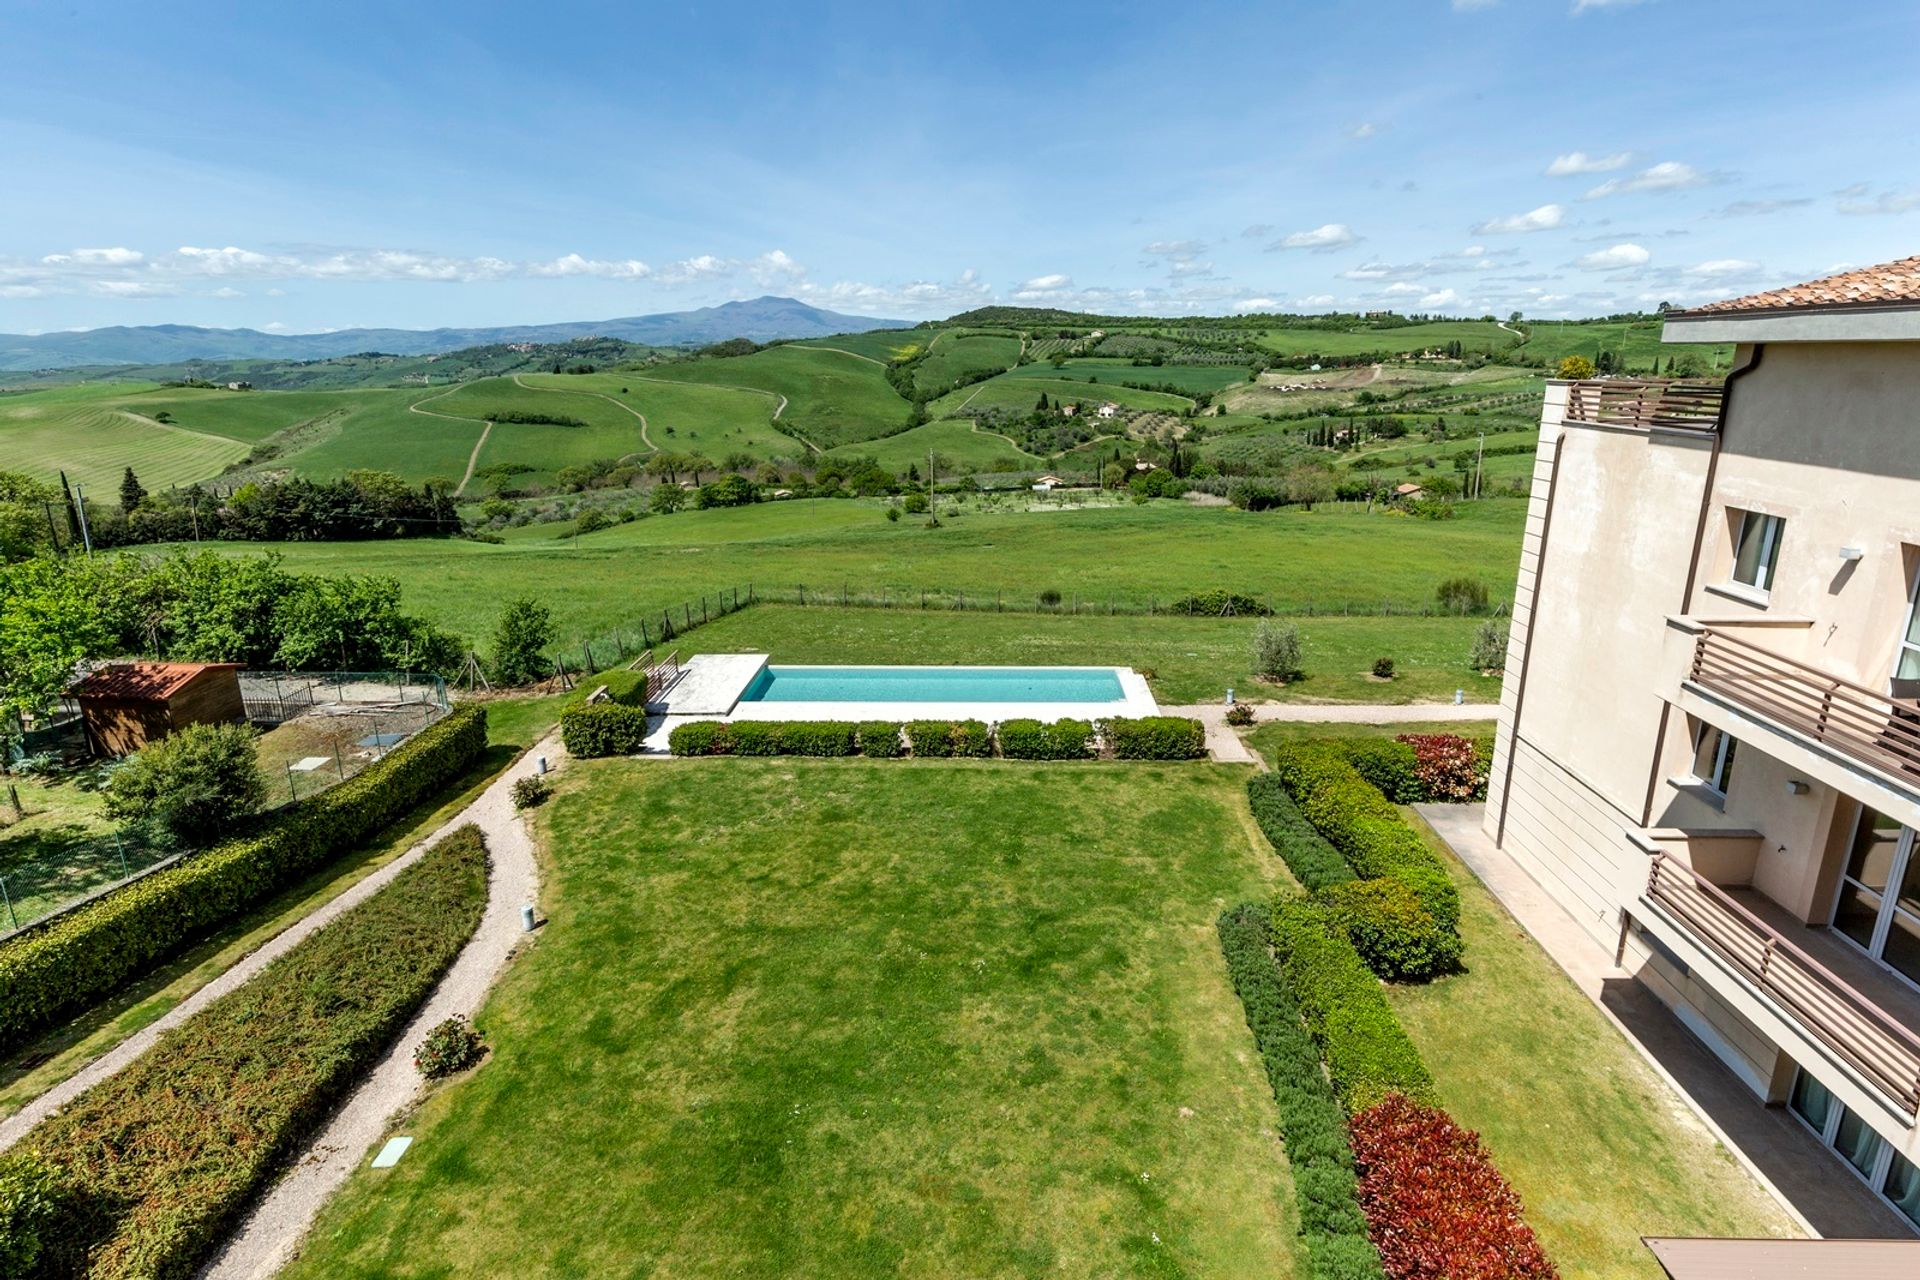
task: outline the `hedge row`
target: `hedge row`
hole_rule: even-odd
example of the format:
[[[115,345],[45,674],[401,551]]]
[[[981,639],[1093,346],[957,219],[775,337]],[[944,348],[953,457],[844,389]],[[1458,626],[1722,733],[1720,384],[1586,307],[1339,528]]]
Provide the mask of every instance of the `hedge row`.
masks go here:
[[[1387,1275],[1396,1280],[1433,1277],[1497,1277],[1501,1280],[1552,1280],[1558,1273],[1522,1216],[1521,1199],[1493,1163],[1474,1132],[1462,1127],[1443,1111],[1422,1106],[1400,1095],[1391,1095],[1351,1119],[1351,1140],[1360,1173],[1358,1195]]]
[[[1289,985],[1299,1005],[1307,1029],[1320,1047],[1335,1094],[1350,1113],[1357,1112],[1395,1092],[1429,1103],[1434,1100],[1432,1079],[1418,1052],[1398,1022],[1380,986],[1329,906],[1296,898],[1278,904],[1273,914],[1273,939]]]
[[[1439,924],[1450,932],[1458,930],[1459,896],[1445,868],[1418,833],[1408,825],[1394,805],[1338,750],[1320,742],[1282,746],[1274,755],[1275,772],[1312,825],[1338,850],[1361,879],[1391,878],[1404,883]]]
[[[1494,741],[1490,735],[1432,734],[1326,740],[1323,745],[1343,755],[1363,777],[1396,804],[1484,800]]]
[[[1220,916],[1217,927],[1229,974],[1262,1058],[1278,1108],[1281,1133],[1293,1177],[1302,1236],[1313,1280],[1379,1280],[1382,1274],[1379,1256],[1367,1233],[1367,1220],[1358,1206],[1356,1171],[1343,1111],[1321,1067],[1318,1048],[1302,1024],[1299,1008],[1282,980],[1271,953],[1268,921],[1261,907],[1247,903]]]
[[[487,747],[486,709],[474,704],[457,709],[351,779],[262,821],[250,833],[197,853],[0,944],[0,1053],[12,1048],[64,1016],[96,1002],[297,879],[367,840],[468,769]]]
[[[248,1200],[269,1180],[386,1048],[477,928],[486,902],[486,851],[478,829],[469,825],[447,837],[384,888],[273,962],[260,975],[167,1033],[151,1050],[30,1133],[12,1161],[53,1169],[51,1193],[60,1211],[47,1221],[18,1223],[0,1243],[0,1257],[30,1258],[26,1276],[187,1277],[217,1244]]]
[[[1356,879],[1353,868],[1318,832],[1286,790],[1286,784],[1278,775],[1262,774],[1248,780],[1249,804],[1258,824],[1300,882],[1320,901],[1328,905],[1369,967],[1380,977],[1392,980],[1429,978],[1457,967],[1462,949],[1456,931],[1439,923],[1412,889],[1396,878]]]
[[[1116,758],[1142,760],[1190,759],[1205,754],[1204,731],[1199,721],[1169,717],[1106,720],[1098,726],[1083,720],[1066,719],[1045,724],[1031,719],[1011,719],[995,727],[979,720],[914,720],[902,725],[884,721],[855,724],[830,721],[693,721],[675,727],[669,734],[669,750],[676,756],[752,755],[867,756],[892,759],[910,753],[919,758],[986,758],[997,753],[1008,759],[1045,760],[1087,759],[1094,755],[1099,732]],[[601,706],[566,712],[562,717],[563,737],[570,754],[577,756],[631,754],[639,750],[645,722],[623,708]]]

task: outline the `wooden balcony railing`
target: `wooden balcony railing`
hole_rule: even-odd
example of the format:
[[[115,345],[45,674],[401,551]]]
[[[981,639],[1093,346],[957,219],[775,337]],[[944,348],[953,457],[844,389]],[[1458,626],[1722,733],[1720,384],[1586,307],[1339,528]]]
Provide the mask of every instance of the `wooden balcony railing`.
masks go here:
[[[1565,419],[1599,425],[1710,431],[1719,430],[1726,389],[1721,383],[1648,381],[1625,379],[1607,379],[1571,383]]]
[[[1892,778],[1910,788],[1920,784],[1920,705],[1895,699],[1761,647],[1721,630],[1705,627],[1698,636],[1690,675],[1693,683]]]
[[[679,678],[682,672],[678,652],[674,651],[663,660],[649,663],[645,668],[646,680],[644,700],[649,703],[657,701]]]
[[[1746,977],[1807,1031],[1861,1073],[1875,1087],[1912,1115],[1920,1115],[1920,1037],[1732,898],[1729,894],[1663,851],[1652,854],[1646,895],[1702,944]]]

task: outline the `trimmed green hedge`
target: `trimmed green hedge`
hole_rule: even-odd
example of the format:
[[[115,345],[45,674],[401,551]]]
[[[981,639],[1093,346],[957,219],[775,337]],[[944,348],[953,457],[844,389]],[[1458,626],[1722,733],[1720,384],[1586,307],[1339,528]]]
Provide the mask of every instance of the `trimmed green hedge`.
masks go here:
[[[1246,903],[1223,914],[1216,923],[1228,971],[1262,1058],[1278,1108],[1281,1133],[1293,1177],[1302,1236],[1313,1280],[1379,1280],[1383,1272],[1356,1197],[1356,1171],[1343,1111],[1321,1066],[1319,1050],[1303,1024],[1298,1006],[1284,983],[1270,951],[1269,924],[1263,909]]]
[[[740,720],[729,723],[714,721],[694,721],[676,727],[669,735],[669,751],[676,756],[703,756],[732,755],[761,757],[787,755],[819,757],[846,757],[858,754],[857,726],[847,722],[825,721],[764,721]]]
[[[314,1131],[391,1042],[477,928],[485,906],[487,854],[478,829],[468,825],[448,836],[378,892],[293,948],[249,982],[165,1034],[152,1049],[28,1134],[20,1146],[57,1166],[57,1194],[65,1212],[39,1230],[39,1274],[109,1278],[188,1277],[218,1243],[248,1201]]]
[[[906,754],[906,744],[902,736],[902,725],[896,722],[880,721],[861,722],[855,726],[860,753],[870,758],[899,758]]]
[[[1092,756],[1093,726],[1086,720],[1064,719],[1048,723],[1033,719],[1011,719],[999,723],[996,732],[1001,755],[1009,759],[1036,760],[1077,760]]]
[[[473,705],[458,708],[349,780],[263,820],[252,832],[195,854],[0,944],[0,1053],[14,1047],[61,1018],[89,1006],[314,869],[364,842],[466,771],[487,748],[486,708]]]
[[[1463,946],[1456,932],[1440,927],[1411,889],[1399,880],[1388,878],[1353,880],[1329,886],[1315,897],[1318,902],[1327,907],[1334,921],[1344,929],[1356,950],[1372,972],[1388,981],[1424,980],[1458,968]]]
[[[732,754],[733,748],[730,725],[717,721],[696,721],[677,726],[669,733],[669,752],[676,756],[704,756]]]
[[[1363,879],[1393,878],[1407,885],[1442,928],[1457,932],[1460,899],[1445,868],[1417,832],[1408,825],[1390,800],[1368,781],[1341,753],[1323,744],[1308,743],[1281,747],[1274,755],[1275,772],[1310,822]]]
[[[906,733],[916,757],[931,758],[974,758],[990,756],[992,752],[992,733],[987,723],[974,719],[958,721],[934,720],[915,720],[907,722]]]
[[[615,703],[600,703],[589,706],[570,707],[562,712],[560,722],[563,745],[570,756],[584,758],[637,754],[641,751],[648,731],[648,720],[643,708]]]
[[[1280,903],[1274,911],[1273,938],[1289,985],[1299,1005],[1305,1025],[1321,1049],[1335,1093],[1351,1115],[1396,1092],[1429,1104],[1435,1101],[1433,1081],[1418,1052],[1398,1022],[1376,979],[1328,907],[1298,899]]]
[[[1270,772],[1251,777],[1247,787],[1250,807],[1256,821],[1301,885],[1313,892],[1354,879],[1354,872],[1344,858],[1315,829],[1290,796],[1282,779]]]
[[[1335,751],[1346,758],[1364,778],[1396,804],[1405,804],[1454,800],[1459,797],[1431,795],[1418,770],[1416,750],[1412,744],[1397,737],[1356,737],[1341,739],[1327,739],[1315,744]],[[1493,741],[1492,734],[1452,734],[1444,736],[1461,738],[1472,747],[1478,784],[1473,799],[1484,800],[1487,775],[1491,764]]]
[[[1114,718],[1103,723],[1103,734],[1108,748],[1116,758],[1134,760],[1179,760],[1200,758],[1206,754],[1204,725],[1196,718],[1158,716],[1137,718]]]

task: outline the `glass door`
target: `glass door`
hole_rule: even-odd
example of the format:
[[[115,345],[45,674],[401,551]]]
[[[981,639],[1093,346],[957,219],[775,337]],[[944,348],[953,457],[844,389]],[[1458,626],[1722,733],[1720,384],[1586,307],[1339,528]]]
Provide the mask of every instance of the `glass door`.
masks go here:
[[[1917,563],[1909,594],[1909,609],[1901,635],[1894,673],[1896,696],[1901,696],[1903,682],[1909,691],[1920,682],[1920,563]]]
[[[1863,807],[1849,852],[1832,919],[1833,929],[1910,981],[1920,985],[1920,857],[1915,854],[1916,832],[1877,812]]]

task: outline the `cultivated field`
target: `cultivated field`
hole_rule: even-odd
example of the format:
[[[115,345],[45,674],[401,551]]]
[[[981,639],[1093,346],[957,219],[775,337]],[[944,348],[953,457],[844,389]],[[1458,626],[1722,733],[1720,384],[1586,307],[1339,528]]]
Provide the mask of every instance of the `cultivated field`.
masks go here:
[[[964,378],[990,371],[1011,369],[1019,357],[1022,345],[1019,339],[1002,335],[945,331],[933,339],[926,356],[914,369],[915,386],[924,392],[943,389]]]
[[[648,371],[649,376],[663,380],[758,389],[787,402],[778,419],[787,430],[825,448],[877,438],[905,428],[911,407],[886,380],[884,366],[873,358],[801,344],[773,347],[747,356],[663,364]]]
[[[829,452],[834,456],[873,458],[881,467],[902,474],[911,464],[925,474],[929,449],[936,454],[943,471],[985,472],[1031,470],[1045,466],[1045,459],[1024,451],[1005,437],[977,428],[969,419],[950,419],[934,422],[876,440],[841,446]]]
[[[575,762],[543,819],[547,926],[481,1015],[494,1056],[472,1079],[434,1096],[408,1126],[415,1148],[392,1172],[361,1170],[323,1217],[291,1276],[489,1274],[603,1276],[1298,1276],[1292,1197],[1271,1096],[1224,972],[1211,922],[1225,905],[1270,893],[1282,864],[1250,840],[1241,770],[1221,767],[778,761]]]
[[[1189,397],[1094,383],[1090,380],[1055,376],[1050,364],[1024,366],[986,381],[953,390],[931,404],[928,411],[935,416],[952,415],[963,407],[981,410],[996,408],[1026,412],[1032,410],[1040,396],[1080,403],[1084,411],[1108,400],[1127,407],[1181,414],[1193,406]]]

